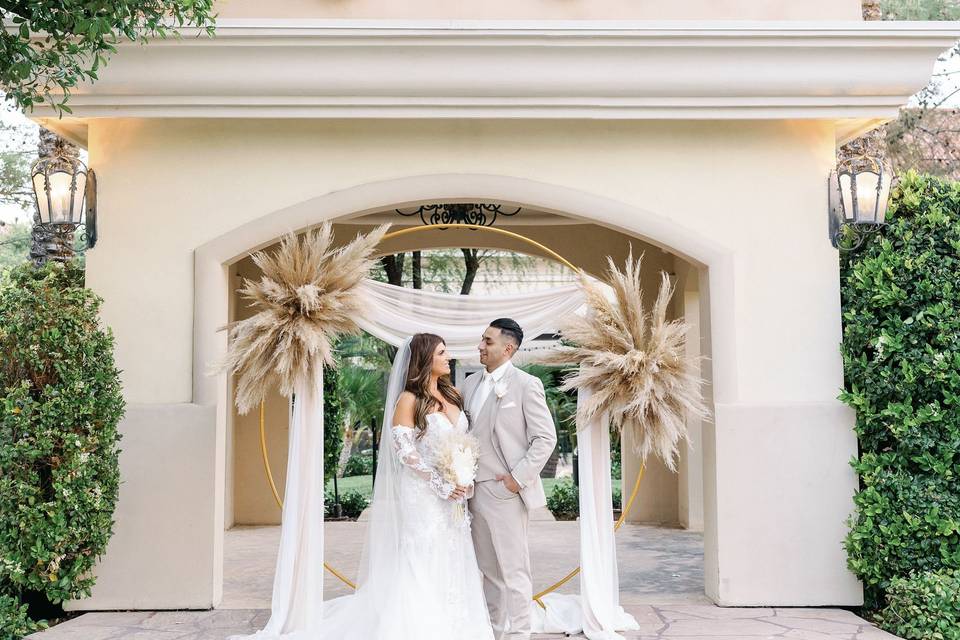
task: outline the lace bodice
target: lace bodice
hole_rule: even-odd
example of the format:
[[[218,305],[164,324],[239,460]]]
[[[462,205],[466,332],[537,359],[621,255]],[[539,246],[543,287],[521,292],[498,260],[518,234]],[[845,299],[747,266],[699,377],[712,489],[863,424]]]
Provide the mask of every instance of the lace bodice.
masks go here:
[[[427,483],[433,493],[442,499],[448,499],[455,488],[454,484],[445,480],[436,470],[433,463],[436,457],[438,438],[451,430],[464,431],[466,419],[463,411],[459,415],[455,426],[443,412],[427,414],[427,429],[425,434],[418,440],[415,428],[402,425],[395,425],[392,430],[394,447],[399,459],[404,466]]]

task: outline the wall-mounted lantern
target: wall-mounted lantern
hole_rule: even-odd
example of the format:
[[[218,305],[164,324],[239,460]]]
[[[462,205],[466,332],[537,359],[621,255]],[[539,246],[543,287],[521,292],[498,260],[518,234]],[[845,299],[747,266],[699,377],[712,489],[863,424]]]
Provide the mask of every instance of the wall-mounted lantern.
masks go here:
[[[842,161],[829,177],[829,233],[833,246],[842,250],[853,250],[860,246],[867,235],[875,232],[885,224],[885,217],[893,174],[892,170],[878,159],[865,156],[856,156]]]
[[[93,248],[97,242],[96,223],[96,177],[94,171],[88,168],[76,157],[64,152],[62,146],[58,146],[53,155],[39,158],[30,169],[35,204],[40,223],[59,240],[67,243],[79,227],[83,226],[83,236],[87,248]]]

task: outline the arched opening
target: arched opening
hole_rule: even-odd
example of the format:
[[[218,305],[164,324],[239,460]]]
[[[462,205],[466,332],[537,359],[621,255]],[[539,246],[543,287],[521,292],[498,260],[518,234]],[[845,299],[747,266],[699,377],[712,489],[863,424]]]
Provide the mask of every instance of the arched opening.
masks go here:
[[[626,582],[638,588],[625,596],[663,603],[695,600],[703,595],[702,540],[703,515],[702,460],[698,445],[684,450],[680,472],[670,472],[659,460],[649,460],[634,508],[626,515],[629,525],[621,536],[631,542],[623,545],[622,572]],[[263,471],[259,414],[240,415],[231,410],[226,438],[225,527],[232,530],[226,535],[223,608],[268,604],[280,511]],[[576,266],[593,275],[603,275],[608,257],[621,264],[631,252],[644,255],[644,301],[648,306],[655,296],[660,272],[671,273],[678,288],[670,312],[671,318],[690,317],[692,326],[699,327],[698,306],[699,268],[669,251],[613,229],[551,213],[526,209],[516,223],[501,226],[557,251]],[[378,250],[383,255],[435,249],[469,247],[524,253],[545,253],[515,238],[469,230],[437,228],[386,241]],[[265,437],[275,482],[282,492],[286,466],[289,402],[274,391],[264,407]],[[536,550],[534,562],[543,567],[541,580],[550,580],[551,575],[565,570],[566,559],[576,544],[576,530],[565,523],[538,525],[554,547]],[[410,223],[391,210],[335,221],[334,230],[338,242],[344,242],[382,222]],[[345,531],[328,539],[332,563],[348,572],[355,563],[362,532],[350,531],[350,525],[335,524]],[[623,492],[631,489],[641,468],[628,433],[619,443]],[[661,562],[673,580],[651,580],[649,557],[662,553],[664,544],[681,552]],[[249,256],[230,265],[230,281],[259,277],[259,270]],[[232,321],[241,319],[249,314],[236,291],[231,293]],[[326,585],[331,596],[349,589],[335,578]],[[703,347],[697,330],[688,349],[699,356]],[[700,420],[691,420],[691,432],[700,440]],[[541,521],[553,520],[548,511],[540,515]],[[569,271],[565,280],[571,281],[576,277]]]
[[[348,193],[340,192],[273,214],[205,245],[197,253],[197,359],[222,347],[223,333],[212,339],[200,330],[239,317],[238,299],[230,293],[239,275],[251,276],[249,253],[272,244],[285,230],[309,228],[325,219],[334,219],[337,238],[344,240],[382,221],[397,207],[432,201],[494,201],[520,206],[530,214],[526,224],[513,223],[503,226],[550,247],[590,274],[603,274],[608,256],[621,263],[632,247],[635,254],[643,253],[646,282],[655,283],[660,270],[674,274],[678,290],[671,314],[696,317],[700,340],[694,347],[717,363],[717,353],[711,355],[709,305],[700,303],[701,293],[724,269],[724,253],[713,244],[684,234],[667,220],[641,211],[624,218],[621,204],[559,187],[560,196],[567,196],[567,212],[550,207],[556,199],[541,196],[552,191],[544,185],[508,178],[481,177],[478,181],[488,183],[483,191],[467,188],[468,176],[439,176],[427,186],[420,178],[358,187]],[[259,465],[238,464],[239,456],[250,456],[250,439],[236,434],[257,432],[244,423],[256,417],[235,419],[227,381],[196,380],[196,398],[217,405],[220,458],[217,471],[224,484],[220,503],[221,527],[242,523],[267,523],[279,520],[279,513]],[[710,472],[696,452],[685,454],[685,480],[651,464],[637,501],[640,506],[630,515],[630,522],[709,529],[710,517],[703,515],[711,493]],[[521,249],[507,240],[493,243],[433,230],[417,234],[414,244],[401,240],[383,245],[382,253],[442,247],[484,246],[507,250]],[[272,426],[270,444],[278,483],[281,487],[287,410],[283,402],[274,401],[267,417]],[[640,233],[624,229],[623,220],[681,239],[685,251],[675,250]],[[629,485],[640,466],[626,454],[623,465],[623,484]],[[391,186],[400,194],[421,191],[420,199],[385,200]],[[466,197],[462,194],[494,193],[492,182],[513,198]],[[221,530],[217,549],[222,590],[224,536]],[[547,204],[531,204],[533,191]],[[714,374],[709,366],[703,375],[710,382]],[[357,563],[348,557],[342,561],[347,568]],[[690,469],[696,467],[700,476],[691,480]],[[715,269],[693,253],[718,265]],[[620,224],[606,223],[605,215]],[[709,565],[711,549],[704,551]],[[357,206],[353,211],[343,211],[346,206]],[[698,592],[703,594],[702,578]],[[449,196],[456,189],[461,195]]]

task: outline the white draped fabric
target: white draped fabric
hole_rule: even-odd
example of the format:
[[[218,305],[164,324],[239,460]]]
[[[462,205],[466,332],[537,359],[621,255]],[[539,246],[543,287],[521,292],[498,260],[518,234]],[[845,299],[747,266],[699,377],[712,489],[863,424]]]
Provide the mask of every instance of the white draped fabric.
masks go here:
[[[362,286],[364,295],[369,302],[364,318],[357,318],[357,323],[366,331],[390,344],[396,346],[412,334],[425,332],[434,333],[444,338],[448,353],[455,358],[476,358],[481,335],[489,322],[499,317],[510,317],[517,321],[529,340],[545,332],[554,332],[558,327],[558,319],[579,309],[585,301],[580,286],[574,285],[521,294],[494,296],[468,296],[432,292],[398,287],[367,279]]]
[[[260,639],[287,638],[291,640],[298,635],[318,628],[322,614],[324,562],[323,558],[324,540],[323,404],[321,375],[316,388],[299,387],[295,392],[295,400],[289,431],[288,457],[280,542],[272,592],[271,616],[265,628],[251,637]]]
[[[622,640],[617,630],[638,630],[639,626],[634,618],[625,612],[619,604],[619,585],[612,510],[609,424],[604,416],[587,425],[579,425],[578,446],[579,461],[588,460],[588,465],[581,464],[579,471],[580,551],[582,562],[580,581],[582,625],[589,640]],[[579,404],[587,401],[590,392],[581,389],[577,395]]]
[[[250,637],[259,640],[314,640],[322,637],[323,531],[323,410],[320,390],[299,389],[291,423],[281,538],[275,575],[271,617],[265,629]],[[557,330],[560,318],[583,307],[584,299],[579,286],[568,286],[530,293],[499,296],[464,296],[405,289],[367,280],[362,285],[367,301],[364,317],[356,320],[364,330],[397,347],[413,333],[428,332],[443,336],[452,357],[474,357],[481,333],[491,320],[503,316],[515,319],[529,337]],[[638,628],[636,621],[619,606],[617,566],[613,534],[608,430],[605,423],[598,422],[583,429],[578,439],[579,453],[581,567],[580,596],[552,594],[545,598],[546,612],[534,603],[534,632],[582,632],[591,640],[613,640],[620,637],[615,631]],[[534,576],[542,582],[555,576]]]
[[[590,640],[624,640],[616,631],[639,630],[638,622],[620,606],[618,573],[612,512],[609,426],[605,418],[599,418],[587,425],[578,425],[579,484],[580,530],[580,595],[550,594],[543,598],[545,610],[534,604],[533,609],[534,630],[538,632],[575,634],[581,632]],[[578,403],[587,402],[589,391],[579,390]]]

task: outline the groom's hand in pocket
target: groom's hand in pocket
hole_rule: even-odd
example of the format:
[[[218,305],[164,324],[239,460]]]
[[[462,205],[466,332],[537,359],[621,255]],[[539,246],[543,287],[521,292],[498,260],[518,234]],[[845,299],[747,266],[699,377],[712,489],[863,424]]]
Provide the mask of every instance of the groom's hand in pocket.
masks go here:
[[[517,482],[512,475],[508,474],[502,474],[497,476],[497,480],[501,481],[507,489],[516,494],[520,492],[521,488]]]

